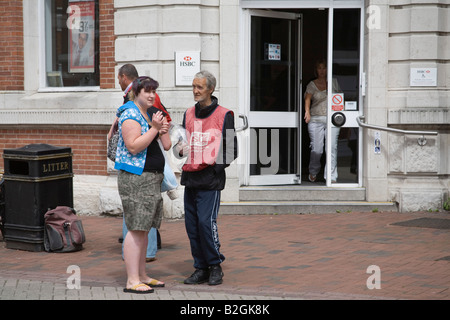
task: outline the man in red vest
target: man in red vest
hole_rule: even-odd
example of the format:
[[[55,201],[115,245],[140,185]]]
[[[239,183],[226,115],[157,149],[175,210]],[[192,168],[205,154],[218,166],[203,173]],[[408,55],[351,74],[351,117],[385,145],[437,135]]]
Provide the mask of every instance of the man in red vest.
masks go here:
[[[187,284],[197,284],[207,282],[211,285],[217,285],[222,283],[223,274],[221,264],[226,257],[219,251],[220,247],[217,224],[216,222],[220,204],[220,195],[225,186],[226,177],[225,170],[237,156],[237,141],[235,132],[233,112],[219,105],[216,97],[211,94],[215,91],[216,81],[215,77],[207,71],[201,71],[195,75],[193,82],[193,89],[194,99],[197,103],[186,111],[183,120],[183,126],[186,130],[188,146],[179,152],[188,156],[184,165],[180,183],[185,186],[184,200],[185,214],[185,224],[191,247],[191,251],[194,261],[195,272],[183,282]]]

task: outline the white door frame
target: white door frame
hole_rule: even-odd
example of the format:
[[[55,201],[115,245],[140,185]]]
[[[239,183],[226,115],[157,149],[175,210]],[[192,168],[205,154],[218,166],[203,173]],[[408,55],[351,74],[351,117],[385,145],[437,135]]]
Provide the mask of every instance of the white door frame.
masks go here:
[[[328,92],[332,92],[333,72],[333,35],[334,9],[360,9],[360,52],[359,71],[360,69],[359,82],[360,87],[359,94],[359,109],[357,113],[353,113],[347,114],[347,122],[351,122],[356,123],[356,117],[363,115],[363,95],[365,92],[363,77],[364,71],[364,1],[362,0],[356,4],[352,1],[343,1],[338,6],[330,7],[328,19],[328,45],[327,72]],[[329,187],[331,186],[336,187],[342,186],[347,187],[362,187],[362,178],[363,166],[362,157],[363,151],[362,146],[362,130],[359,130],[359,135],[358,139],[359,143],[358,148],[358,183],[332,183],[331,174],[331,142],[332,127],[331,118],[334,112],[331,112],[332,98],[332,94],[328,94],[328,104],[327,108],[328,112],[327,123],[327,128],[326,149],[327,158],[326,163],[327,172],[326,181],[326,186]]]
[[[298,131],[297,139],[300,141],[301,130],[299,117],[301,116],[300,110],[293,112],[264,112],[250,111],[248,106],[250,106],[250,93],[249,89],[251,69],[251,18],[255,16],[293,20],[297,20],[301,17],[294,13],[258,10],[244,10],[243,18],[244,32],[244,36],[242,41],[243,47],[243,59],[245,68],[241,68],[243,73],[244,85],[242,85],[241,101],[245,101],[241,105],[240,113],[245,115],[248,119],[248,128],[257,127],[270,128],[268,127],[285,128],[296,127]],[[251,130],[245,130],[243,133],[243,138],[239,144],[243,146],[241,155],[245,160],[240,169],[240,176],[243,177],[241,184],[248,185],[279,185],[292,184],[298,181],[299,172],[292,174],[251,176],[249,167],[253,157],[250,153],[250,140]],[[301,170],[300,154],[296,154],[298,171]],[[299,23],[298,32],[301,33],[301,23]],[[300,101],[296,101],[297,106],[300,106]],[[300,62],[297,67],[300,68]],[[300,99],[300,93],[297,98]],[[298,49],[299,55],[301,51]],[[274,122],[278,125],[273,125]]]
[[[240,81],[240,88],[239,95],[240,107],[239,112],[247,117],[249,116],[250,96],[249,90],[251,61],[250,54],[251,18],[251,13],[255,11],[254,9],[264,9],[271,8],[275,9],[314,8],[329,8],[328,53],[328,92],[331,92],[331,78],[333,74],[332,65],[332,52],[333,45],[332,41],[333,29],[333,9],[342,8],[361,8],[360,45],[360,71],[359,112],[361,116],[363,113],[363,95],[365,91],[363,79],[364,75],[364,19],[365,11],[364,0],[349,0],[345,1],[325,0],[282,0],[278,1],[256,0],[240,0],[241,11],[240,20],[241,30],[239,38],[240,44],[240,57],[239,59],[240,67],[238,72]],[[241,137],[239,147],[243,161],[239,167],[240,185],[247,185],[252,184],[250,180],[250,172],[248,163],[250,163],[250,133],[248,129],[241,133]],[[362,187],[362,180],[363,164],[362,157],[363,153],[362,136],[362,130],[359,130],[358,183],[352,184],[347,183],[343,184],[336,183],[332,184],[330,177],[331,173],[331,162],[327,160],[327,186],[340,187],[338,186],[351,187]],[[259,10],[263,14],[265,13],[271,15],[276,14],[284,18],[292,13],[278,11],[274,12]],[[331,155],[331,130],[327,130],[327,146],[326,144],[327,155]],[[269,177],[261,176],[267,180],[265,184],[272,184],[273,182]],[[328,122],[328,127],[331,128],[331,113],[329,113]],[[328,106],[329,111],[331,108],[331,95],[329,95]],[[301,162],[301,154],[299,154],[299,162]],[[301,164],[298,171],[301,173]],[[297,111],[301,114],[300,110]]]

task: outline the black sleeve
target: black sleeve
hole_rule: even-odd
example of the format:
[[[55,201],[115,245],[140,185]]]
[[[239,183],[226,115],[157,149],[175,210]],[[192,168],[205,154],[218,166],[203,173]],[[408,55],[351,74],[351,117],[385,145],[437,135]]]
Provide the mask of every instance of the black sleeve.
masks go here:
[[[153,115],[159,111],[161,111],[164,117],[167,117],[168,113],[166,109],[162,110],[156,107],[153,106],[148,109],[147,113],[150,119],[152,119]]]

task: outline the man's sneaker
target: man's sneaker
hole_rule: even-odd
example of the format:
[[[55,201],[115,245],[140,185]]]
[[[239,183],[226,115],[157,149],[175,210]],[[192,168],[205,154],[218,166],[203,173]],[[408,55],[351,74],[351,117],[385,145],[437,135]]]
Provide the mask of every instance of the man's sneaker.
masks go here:
[[[218,265],[212,265],[209,270],[210,272],[208,285],[217,285],[222,284],[223,280],[222,279],[224,275],[221,268],[220,264],[216,264]]]
[[[200,284],[205,282],[208,281],[209,277],[209,274],[208,269],[196,269],[194,273],[191,276],[184,280],[184,284]]]

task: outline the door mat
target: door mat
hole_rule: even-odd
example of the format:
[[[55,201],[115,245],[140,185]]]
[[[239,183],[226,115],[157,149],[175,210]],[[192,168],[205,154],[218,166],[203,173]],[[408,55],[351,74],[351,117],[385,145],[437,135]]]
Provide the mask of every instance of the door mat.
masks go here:
[[[435,229],[450,229],[450,219],[428,218],[420,218],[416,219],[399,222],[393,223],[391,225],[403,226],[408,227],[434,228]]]
[[[444,260],[445,261],[450,261],[450,256],[446,256],[435,260],[436,261]]]

